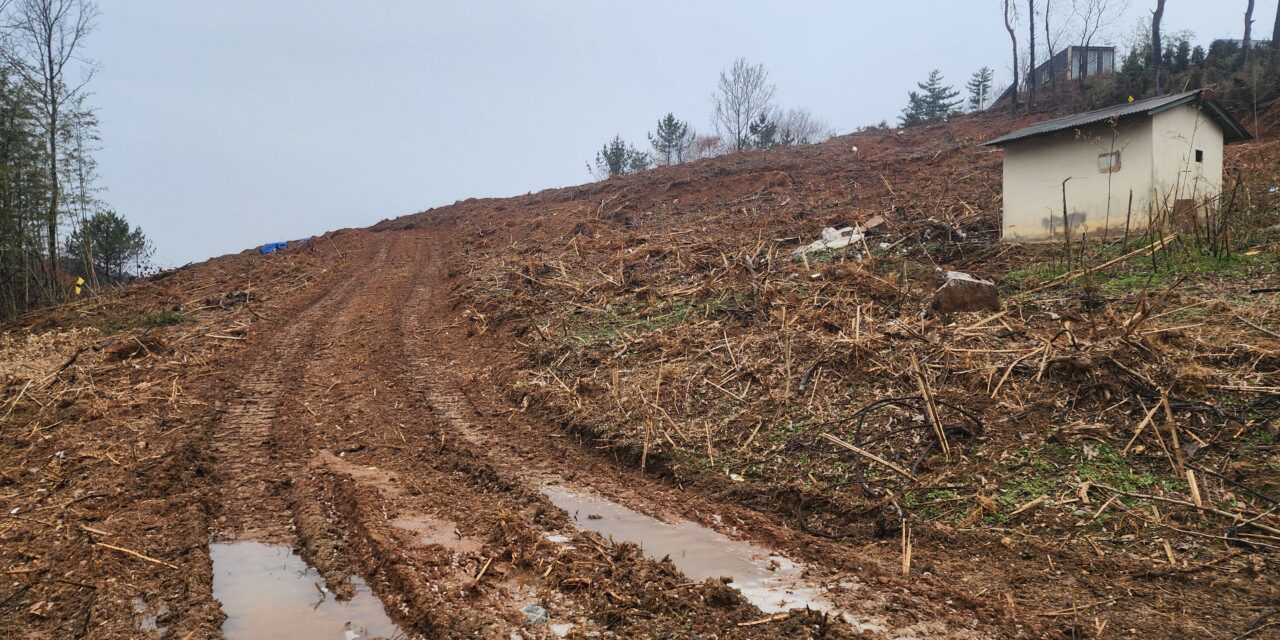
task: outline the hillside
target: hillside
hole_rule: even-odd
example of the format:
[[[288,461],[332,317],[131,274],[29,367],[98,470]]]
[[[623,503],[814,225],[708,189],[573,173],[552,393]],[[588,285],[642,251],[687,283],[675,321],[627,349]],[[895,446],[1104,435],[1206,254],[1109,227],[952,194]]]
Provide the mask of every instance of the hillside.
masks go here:
[[[213,544],[248,540],[295,547],[341,598],[367,583],[400,630],[425,637],[1188,637],[1266,637],[1280,626],[1280,329],[1277,294],[1249,290],[1280,285],[1280,146],[1271,138],[1228,148],[1228,174],[1239,177],[1226,251],[1210,251],[1198,232],[1173,237],[1143,232],[1074,247],[999,244],[1001,154],[978,143],[1040,117],[990,114],[920,128],[855,133],[821,144],[742,153],[508,199],[473,199],[360,229],[333,232],[269,256],[250,251],[183,268],[105,295],[21,318],[0,337],[0,487],[7,586],[0,593],[0,633],[8,637],[222,637]],[[930,310],[936,268],[965,271],[1000,286],[1001,311],[939,315]],[[716,552],[742,547],[777,578],[722,580]],[[871,225],[864,243],[796,258],[827,226]],[[712,543],[701,554],[658,554],[675,531]],[[521,607],[540,604],[552,624],[530,623]]]

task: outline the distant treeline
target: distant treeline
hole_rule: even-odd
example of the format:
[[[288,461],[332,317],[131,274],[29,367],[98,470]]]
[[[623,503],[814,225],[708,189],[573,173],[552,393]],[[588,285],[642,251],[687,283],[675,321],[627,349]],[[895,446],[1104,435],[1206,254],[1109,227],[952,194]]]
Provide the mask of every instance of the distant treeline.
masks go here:
[[[806,108],[784,110],[775,104],[776,85],[769,81],[768,71],[761,64],[751,64],[743,58],[738,58],[731,67],[721,72],[715,92],[712,96],[712,134],[699,135],[689,124],[670,113],[658,120],[655,129],[647,135],[652,151],[639,149],[618,135],[603,146],[588,169],[599,177],[636,173],[656,165],[667,165],[749,149],[760,149],[825,141],[832,135],[832,129],[826,122],[813,116]]]
[[[39,306],[58,303],[77,293],[78,278],[84,280],[78,291],[87,295],[103,286],[124,281],[143,268],[153,251],[139,228],[131,227],[100,198],[94,153],[99,151],[97,121],[86,90],[98,66],[84,58],[83,45],[93,29],[99,11],[90,0],[15,0],[0,4],[0,190],[0,320]]]

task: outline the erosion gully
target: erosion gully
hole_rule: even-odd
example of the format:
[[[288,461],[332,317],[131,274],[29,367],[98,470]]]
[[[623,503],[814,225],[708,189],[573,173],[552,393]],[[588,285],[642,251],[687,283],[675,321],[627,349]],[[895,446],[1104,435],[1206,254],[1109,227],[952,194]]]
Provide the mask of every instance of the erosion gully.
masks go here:
[[[331,287],[276,318],[253,338],[232,378],[236,384],[212,438],[219,490],[209,541],[213,589],[225,617],[220,627],[191,629],[188,638],[559,637],[986,637],[949,611],[944,596],[925,586],[908,595],[865,583],[867,576],[888,576],[889,559],[834,551],[834,543],[801,538],[785,523],[642,474],[556,428],[511,409],[491,380],[491,353],[467,338],[448,299],[449,226],[434,225],[409,231],[360,234],[353,242],[353,267]],[[169,634],[153,617],[141,617],[140,631]],[[910,608],[909,617],[885,613]]]

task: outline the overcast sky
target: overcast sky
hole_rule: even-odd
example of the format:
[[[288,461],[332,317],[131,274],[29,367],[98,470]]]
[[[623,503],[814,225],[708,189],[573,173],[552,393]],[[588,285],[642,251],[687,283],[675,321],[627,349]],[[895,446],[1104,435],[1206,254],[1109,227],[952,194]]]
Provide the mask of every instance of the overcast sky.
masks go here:
[[[101,121],[100,169],[105,200],[152,237],[161,266],[172,266],[279,240],[357,226],[475,196],[505,196],[591,181],[585,164],[615,132],[640,146],[658,118],[670,110],[700,131],[710,131],[710,97],[719,71],[739,56],[767,65],[781,107],[806,107],[842,132],[897,116],[908,90],[936,66],[958,87],[978,67],[989,65],[1008,83],[1009,45],[996,0],[626,2],[606,0],[425,2],[288,0],[100,0],[101,17],[85,51],[102,66],[89,87]],[[1166,30],[1191,29],[1203,44],[1216,37],[1241,37],[1245,0],[1170,0],[1166,12]],[[1269,37],[1277,2],[1263,0],[1255,13],[1255,35]],[[1127,32],[1155,1],[1136,1],[1116,34]]]

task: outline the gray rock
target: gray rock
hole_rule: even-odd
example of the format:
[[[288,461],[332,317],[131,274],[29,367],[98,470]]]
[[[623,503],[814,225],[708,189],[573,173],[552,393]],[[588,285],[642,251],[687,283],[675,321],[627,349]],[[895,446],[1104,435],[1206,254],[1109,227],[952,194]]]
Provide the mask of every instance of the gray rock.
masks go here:
[[[941,314],[982,311],[998,311],[1000,307],[999,292],[994,282],[978,279],[964,272],[938,270],[937,277],[941,282],[933,297],[931,306],[934,311]]]

